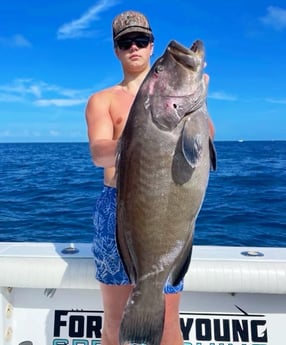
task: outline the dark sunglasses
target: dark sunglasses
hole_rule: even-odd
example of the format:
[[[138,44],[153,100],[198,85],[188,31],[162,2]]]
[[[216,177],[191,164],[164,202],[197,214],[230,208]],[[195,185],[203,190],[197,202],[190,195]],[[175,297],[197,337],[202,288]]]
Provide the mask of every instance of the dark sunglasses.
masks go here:
[[[116,45],[118,46],[120,50],[126,50],[130,49],[133,43],[135,44],[137,48],[146,48],[151,41],[151,38],[147,36],[136,36],[138,37],[129,38],[119,39],[116,41]]]

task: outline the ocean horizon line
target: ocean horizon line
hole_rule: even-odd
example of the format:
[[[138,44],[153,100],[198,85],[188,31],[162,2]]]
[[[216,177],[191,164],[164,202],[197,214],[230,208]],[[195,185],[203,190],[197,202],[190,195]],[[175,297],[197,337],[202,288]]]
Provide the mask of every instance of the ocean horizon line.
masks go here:
[[[44,141],[0,141],[0,144],[88,144],[88,141],[46,141],[42,140]],[[286,139],[216,139],[218,140],[214,140],[214,142],[237,142],[241,143],[246,142],[282,142],[286,141]]]

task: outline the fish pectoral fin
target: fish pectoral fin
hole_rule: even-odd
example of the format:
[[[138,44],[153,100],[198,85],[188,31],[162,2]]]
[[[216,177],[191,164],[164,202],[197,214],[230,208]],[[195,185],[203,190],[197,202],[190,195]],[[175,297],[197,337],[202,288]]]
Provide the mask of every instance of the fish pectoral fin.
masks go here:
[[[217,157],[215,147],[212,139],[210,137],[209,139],[209,147],[211,168],[214,170],[216,170],[217,162],[216,155]]]
[[[201,135],[192,133],[192,128],[190,122],[191,121],[186,121],[186,122],[183,129],[182,138],[182,151],[185,158],[189,165],[194,169],[197,165],[199,160],[200,160],[202,153],[202,144]]]

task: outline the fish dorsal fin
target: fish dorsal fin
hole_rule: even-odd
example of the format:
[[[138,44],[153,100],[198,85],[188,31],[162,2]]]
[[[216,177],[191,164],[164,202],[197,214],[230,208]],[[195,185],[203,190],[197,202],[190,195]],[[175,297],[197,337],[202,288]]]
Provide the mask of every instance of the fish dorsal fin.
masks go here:
[[[216,152],[214,145],[214,144],[211,138],[209,138],[209,144],[210,160],[211,168],[214,170],[216,170],[217,162],[216,155],[217,157]]]
[[[169,279],[171,284],[174,286],[178,285],[180,282],[184,277],[188,270],[191,261],[192,249],[194,230],[195,223],[193,221],[191,225],[190,224],[189,238],[186,239],[186,243],[184,247],[180,256],[181,257],[181,261],[176,263],[178,264],[176,266],[173,270],[170,275]]]

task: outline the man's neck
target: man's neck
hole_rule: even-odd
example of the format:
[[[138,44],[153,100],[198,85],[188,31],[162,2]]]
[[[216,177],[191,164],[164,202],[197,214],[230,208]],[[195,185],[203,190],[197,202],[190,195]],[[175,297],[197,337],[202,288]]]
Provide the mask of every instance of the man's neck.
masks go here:
[[[124,78],[120,84],[125,90],[134,95],[138,92],[139,88],[150,69],[148,66],[148,69],[146,69],[143,71],[139,73],[129,73],[125,72],[124,74]]]

